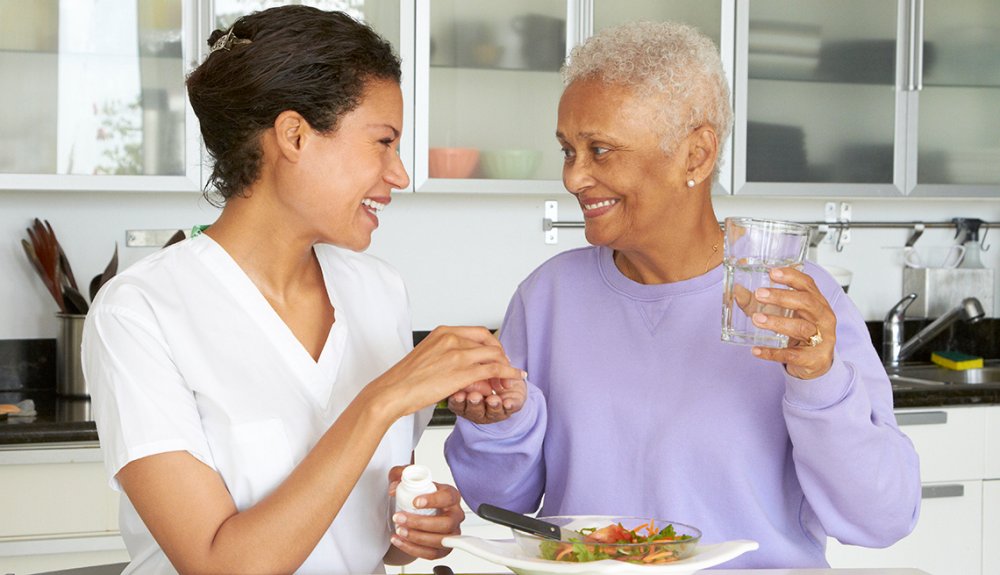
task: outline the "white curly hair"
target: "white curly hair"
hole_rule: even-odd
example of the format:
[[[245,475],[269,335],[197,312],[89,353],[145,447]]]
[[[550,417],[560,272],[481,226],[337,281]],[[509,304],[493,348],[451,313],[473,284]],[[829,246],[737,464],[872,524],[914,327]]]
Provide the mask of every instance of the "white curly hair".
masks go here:
[[[670,155],[686,135],[699,126],[710,125],[718,136],[719,147],[715,170],[717,176],[722,161],[724,146],[730,132],[733,120],[729,89],[718,50],[711,40],[693,27],[675,22],[629,22],[601,31],[573,49],[561,72],[564,85],[568,86],[578,80],[597,79],[605,83],[624,86],[635,91],[638,96],[655,98],[662,103],[651,120],[662,132],[661,148]]]

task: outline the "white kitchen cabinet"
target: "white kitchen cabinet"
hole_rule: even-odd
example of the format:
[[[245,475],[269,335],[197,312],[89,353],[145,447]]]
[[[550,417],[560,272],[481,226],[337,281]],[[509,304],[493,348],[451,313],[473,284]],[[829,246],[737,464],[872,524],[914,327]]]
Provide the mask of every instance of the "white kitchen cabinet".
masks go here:
[[[992,0],[962,0],[946,3],[917,0],[753,0],[737,0],[735,159],[733,188],[736,194],[870,196],[997,196],[1000,192],[1000,144],[995,137],[1000,123],[1000,39],[986,22],[1000,22],[1000,5]]]
[[[997,573],[983,569],[984,537],[984,509],[987,503],[984,497],[985,451],[988,407],[951,407],[938,409],[901,409],[896,412],[900,427],[912,440],[920,458],[923,495],[918,523],[910,535],[885,550],[842,545],[831,538],[828,542],[827,557],[833,568],[885,567],[915,567],[937,575],[982,575]]]
[[[1000,545],[997,544],[1000,539],[1000,479],[983,481],[983,516],[982,545],[982,575],[990,575],[1000,573]]]
[[[18,574],[127,561],[128,556],[118,530],[118,494],[109,487],[99,447],[95,444],[33,448],[8,448],[0,450],[0,503],[4,518],[0,525],[0,572]]]
[[[732,67],[733,1],[647,0],[624,2],[569,0],[513,0],[505,2],[470,2],[466,0],[419,0],[415,3],[416,61],[414,187],[415,191],[517,193],[565,193],[561,180],[563,157],[554,136],[558,103],[563,87],[558,69],[572,46],[601,28],[629,20],[679,20],[699,26],[720,45],[729,71]],[[716,192],[727,193],[727,172]]]
[[[986,464],[986,479],[983,483],[983,524],[982,543],[983,547],[982,570],[983,575],[989,575],[1000,573],[1000,545],[996,545],[1000,538],[1000,406],[984,408],[986,415]]]
[[[30,2],[0,2],[0,107],[9,111],[0,127],[0,189],[198,191],[201,186],[201,156],[197,122],[187,101],[184,80],[198,51],[196,2],[178,0],[75,0],[71,2],[37,0]]]
[[[965,481],[959,482],[925,484],[919,521],[913,533],[887,549],[874,549],[842,545],[831,539],[828,541],[827,558],[833,568],[917,568],[936,575],[974,575],[992,573],[983,570],[981,565],[983,524],[982,519],[983,502],[982,481]]]
[[[985,414],[985,425],[986,429],[985,440],[985,477],[988,479],[1000,479],[1000,406],[994,406],[990,407],[982,408]]]

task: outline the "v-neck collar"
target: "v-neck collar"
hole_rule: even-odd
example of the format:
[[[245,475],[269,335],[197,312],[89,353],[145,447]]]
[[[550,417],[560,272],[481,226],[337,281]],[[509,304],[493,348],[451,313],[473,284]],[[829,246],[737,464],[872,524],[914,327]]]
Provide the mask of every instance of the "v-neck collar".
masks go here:
[[[208,235],[202,234],[191,240],[195,253],[205,260],[207,266],[231,293],[245,311],[261,329],[265,338],[269,339],[293,371],[300,386],[325,409],[328,405],[348,340],[349,323],[347,315],[340,305],[324,258],[316,254],[322,273],[326,290],[335,314],[335,320],[328,333],[318,359],[315,360],[245,272],[223,247]]]

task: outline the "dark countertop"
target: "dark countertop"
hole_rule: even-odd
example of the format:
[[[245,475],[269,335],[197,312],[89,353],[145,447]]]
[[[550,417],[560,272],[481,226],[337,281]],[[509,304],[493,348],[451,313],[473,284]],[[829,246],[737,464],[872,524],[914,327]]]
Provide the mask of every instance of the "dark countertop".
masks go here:
[[[0,446],[26,446],[42,444],[84,442],[96,442],[98,438],[96,428],[92,419],[89,400],[62,398],[51,392],[23,392],[0,393],[0,403],[16,403],[24,399],[32,399],[35,403],[37,415],[33,417],[11,417],[0,420]],[[946,385],[894,384],[894,403],[896,408],[916,408],[1000,404],[1000,384]],[[431,426],[449,426],[454,424],[455,416],[446,410],[437,408],[431,422]]]

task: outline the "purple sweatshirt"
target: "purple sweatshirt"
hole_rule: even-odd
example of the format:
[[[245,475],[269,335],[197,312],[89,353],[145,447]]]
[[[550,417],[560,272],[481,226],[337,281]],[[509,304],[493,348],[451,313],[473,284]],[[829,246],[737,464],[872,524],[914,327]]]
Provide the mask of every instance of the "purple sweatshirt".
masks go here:
[[[474,510],[482,501],[528,513],[541,509],[537,515],[598,514],[652,517],[694,525],[702,530],[704,544],[747,538],[760,542],[760,549],[724,564],[729,568],[825,568],[825,537],[869,547],[886,547],[909,533],[917,521],[921,494],[918,458],[909,439],[897,427],[892,409],[891,387],[860,313],[830,275],[812,263],[805,265],[838,317],[835,359],[828,373],[809,381],[788,376],[782,365],[753,357],[750,347],[720,342],[723,266],[686,281],[646,286],[629,280],[614,266],[610,248],[588,247],[559,254],[538,268],[520,285],[509,306],[500,337],[511,363],[528,371],[528,397],[522,410],[503,422],[479,426],[460,418],[446,444],[446,456],[461,493]]]

